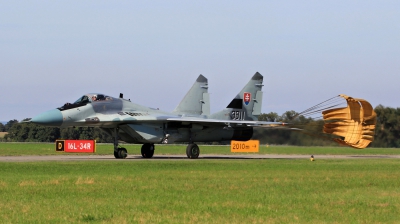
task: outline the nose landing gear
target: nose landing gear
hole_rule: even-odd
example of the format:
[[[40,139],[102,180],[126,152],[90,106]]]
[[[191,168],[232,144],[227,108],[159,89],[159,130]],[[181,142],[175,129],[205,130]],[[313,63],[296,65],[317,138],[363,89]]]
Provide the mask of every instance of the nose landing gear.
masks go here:
[[[118,145],[118,128],[114,128],[114,157],[117,159],[124,159],[126,158],[128,154],[126,148],[119,148]]]
[[[118,148],[116,152],[114,149],[114,157],[118,159],[124,159],[126,158],[128,154],[126,148]]]

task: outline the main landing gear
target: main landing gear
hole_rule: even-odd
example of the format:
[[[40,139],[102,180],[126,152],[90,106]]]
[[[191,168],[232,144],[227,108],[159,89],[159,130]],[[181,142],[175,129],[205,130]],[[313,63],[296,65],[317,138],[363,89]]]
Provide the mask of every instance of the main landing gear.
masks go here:
[[[142,145],[141,149],[141,153],[143,158],[152,158],[154,154],[155,147],[154,144],[148,143],[146,143]]]
[[[189,128],[189,133],[190,137],[189,138],[189,143],[186,149],[186,153],[188,158],[191,159],[196,159],[198,158],[200,153],[200,149],[199,149],[198,145],[193,142],[192,134]]]
[[[200,150],[197,144],[191,143],[193,144],[189,144],[186,149],[186,153],[188,158],[191,159],[197,159],[200,153]]]
[[[113,132],[114,138],[114,157],[118,159],[125,159],[128,155],[126,148],[119,147],[118,144],[118,128],[114,128],[114,134]],[[186,149],[186,153],[188,158],[191,159],[196,159],[199,157],[200,151],[199,146],[191,141],[189,143]],[[155,145],[152,143],[146,143],[142,145],[141,150],[141,154],[143,158],[152,158],[154,154],[155,149]]]

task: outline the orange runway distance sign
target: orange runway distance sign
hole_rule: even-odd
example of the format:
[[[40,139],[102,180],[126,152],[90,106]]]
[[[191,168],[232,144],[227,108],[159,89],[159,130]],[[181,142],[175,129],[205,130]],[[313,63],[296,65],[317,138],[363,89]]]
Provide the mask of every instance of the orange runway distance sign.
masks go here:
[[[259,141],[257,140],[251,140],[247,141],[231,141],[231,152],[259,152]]]

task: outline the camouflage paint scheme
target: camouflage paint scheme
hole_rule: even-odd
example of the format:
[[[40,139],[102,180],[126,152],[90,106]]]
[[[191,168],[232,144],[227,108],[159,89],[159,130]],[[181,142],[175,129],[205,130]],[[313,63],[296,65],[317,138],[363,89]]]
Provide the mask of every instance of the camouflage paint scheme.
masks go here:
[[[137,104],[123,98],[122,94],[117,98],[98,93],[85,94],[73,103],[68,103],[59,108],[45,112],[33,118],[29,121],[41,125],[61,127],[100,127],[114,137],[114,154],[116,158],[125,158],[127,154],[126,149],[118,146],[119,139],[129,143],[142,143],[142,156],[149,159],[154,155],[155,143],[189,142],[186,152],[189,158],[197,158],[200,152],[199,147],[193,142],[207,142],[233,140],[246,141],[252,137],[254,126],[278,126],[283,124],[279,122],[262,122],[257,120],[261,112],[263,76],[257,72],[224,110],[210,115],[210,106],[208,90],[208,81],[204,76],[200,75],[189,91],[173,112],[167,112]]]

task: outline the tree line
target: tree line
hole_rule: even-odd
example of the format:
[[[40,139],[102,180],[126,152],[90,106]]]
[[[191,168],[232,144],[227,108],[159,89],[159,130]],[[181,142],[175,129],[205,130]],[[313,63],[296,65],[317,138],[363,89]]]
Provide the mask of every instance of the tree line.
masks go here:
[[[81,139],[95,139],[99,143],[109,143],[113,142],[113,138],[107,133],[100,128],[86,127],[70,127],[66,128],[48,127],[38,125],[31,123],[18,122],[17,120],[10,120],[6,125],[0,124],[0,132],[8,132],[2,140],[0,137],[0,141],[7,142],[54,142],[58,139],[70,139],[74,140]]]
[[[264,113],[259,116],[259,120],[274,122],[279,121],[288,122],[295,125],[301,125],[302,129],[307,130],[308,134],[304,134],[302,131],[290,130],[283,128],[270,129],[266,128],[255,128],[253,138],[260,140],[260,144],[265,144],[309,146],[334,146],[338,144],[330,140],[322,135],[322,129],[324,122],[321,120],[316,120],[302,116],[295,116],[298,114],[294,111],[288,111],[279,116],[276,112]],[[6,125],[0,124],[0,132],[8,132],[0,141],[11,142],[53,142],[58,139],[94,139],[99,143],[112,143],[114,138],[100,128],[84,127],[54,128],[41,126],[31,123],[18,122],[17,120],[10,120]],[[377,122],[375,130],[375,138],[370,147],[400,148],[400,108],[392,108],[379,105],[374,109],[377,115]]]

